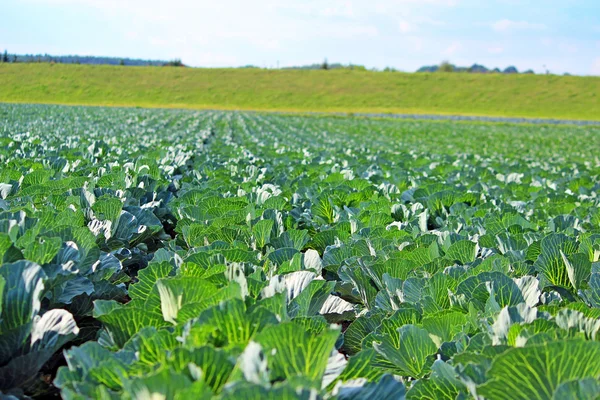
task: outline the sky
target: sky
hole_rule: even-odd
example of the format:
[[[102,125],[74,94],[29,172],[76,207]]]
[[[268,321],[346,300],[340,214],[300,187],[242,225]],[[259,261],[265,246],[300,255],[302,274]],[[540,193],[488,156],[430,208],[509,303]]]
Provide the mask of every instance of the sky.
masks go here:
[[[600,0],[286,0],[0,0],[0,49],[6,49],[11,53],[48,53],[54,55],[90,55],[153,59],[182,59],[186,65],[201,67],[222,67],[252,65],[269,68],[310,64],[324,61],[357,64],[379,69],[391,67],[404,71],[413,71],[424,65],[434,65],[446,60],[457,65],[468,66],[474,63],[503,68],[514,64],[519,70],[532,69],[538,73],[549,71],[556,74],[600,75]]]

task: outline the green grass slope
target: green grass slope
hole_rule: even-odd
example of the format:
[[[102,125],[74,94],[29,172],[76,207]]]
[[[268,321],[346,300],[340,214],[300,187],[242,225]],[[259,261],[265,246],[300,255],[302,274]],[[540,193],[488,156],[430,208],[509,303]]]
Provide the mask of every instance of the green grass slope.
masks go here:
[[[207,69],[34,64],[0,64],[0,102],[12,102],[159,107],[309,111],[374,112],[451,114],[600,120],[600,77],[585,77],[544,75],[460,74],[453,73],[417,74],[334,70],[327,71],[311,70]]]

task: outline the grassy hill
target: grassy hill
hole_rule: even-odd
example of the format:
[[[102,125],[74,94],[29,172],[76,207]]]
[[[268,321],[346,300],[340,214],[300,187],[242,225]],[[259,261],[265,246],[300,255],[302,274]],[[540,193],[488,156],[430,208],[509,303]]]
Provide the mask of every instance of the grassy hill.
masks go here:
[[[423,113],[600,120],[600,77],[581,77],[571,76],[435,73],[404,73],[332,70],[191,69],[187,68],[103,66],[50,64],[0,64],[0,102],[55,103],[63,104],[159,107],[307,111]]]

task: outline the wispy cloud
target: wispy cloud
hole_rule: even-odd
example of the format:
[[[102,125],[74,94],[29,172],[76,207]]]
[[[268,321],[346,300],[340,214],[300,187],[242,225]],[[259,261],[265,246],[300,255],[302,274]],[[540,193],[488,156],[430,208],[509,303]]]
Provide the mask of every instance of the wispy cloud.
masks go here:
[[[328,17],[337,17],[335,16],[343,17],[352,18],[356,16],[356,12],[352,2],[346,0],[345,2],[324,8],[320,10],[320,15]]]
[[[578,52],[578,46],[573,43],[565,41],[561,41],[559,44],[558,49],[563,52],[573,54]]]
[[[354,19],[362,19],[371,15],[381,15],[393,18],[411,11],[424,11],[424,7],[435,8],[454,7],[458,5],[461,0],[372,0],[368,1],[358,0],[329,0],[325,1],[319,0],[285,1],[281,0],[257,0],[250,5],[255,8],[260,3],[269,3],[270,7],[278,9],[291,10],[299,14],[310,15],[314,17],[338,17]],[[76,1],[74,0],[44,0],[47,1]],[[201,0],[189,0],[192,1],[203,1]],[[87,1],[96,1],[94,0],[84,0]]]
[[[488,53],[493,54],[500,54],[504,52],[504,48],[502,47],[491,47],[487,49]]]
[[[449,56],[451,56],[455,54],[462,49],[462,44],[459,42],[453,42],[452,44],[445,49],[442,53],[442,55]]]
[[[495,22],[490,25],[492,29],[497,32],[505,32],[517,30],[542,30],[546,29],[546,24],[527,22],[529,21],[516,21],[507,19],[503,19]]]
[[[398,25],[400,32],[404,33],[408,33],[414,30],[414,26],[409,22],[405,20],[401,20]]]
[[[404,34],[419,31],[425,29],[429,29],[432,27],[440,27],[446,25],[446,22],[427,17],[417,16],[407,16],[399,19],[398,26],[400,32]]]

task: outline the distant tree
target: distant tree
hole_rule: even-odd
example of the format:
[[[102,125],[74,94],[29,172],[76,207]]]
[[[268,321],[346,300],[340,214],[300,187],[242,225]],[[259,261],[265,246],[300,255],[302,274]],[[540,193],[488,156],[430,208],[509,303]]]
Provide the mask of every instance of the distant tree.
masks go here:
[[[426,73],[437,72],[439,68],[439,66],[438,65],[435,65],[431,66],[424,66],[418,69],[416,72],[422,73]]]
[[[163,64],[163,66],[170,66],[178,67],[182,67],[186,66],[182,63],[181,59],[175,59],[173,60]]]
[[[438,65],[428,66],[424,66],[418,69],[416,72],[434,72],[441,71],[446,72],[450,72],[483,73],[499,73],[514,74],[519,73],[516,67],[510,66],[503,70],[498,69],[500,68],[489,69],[483,65],[475,63],[469,67],[463,67],[450,64],[447,60]],[[522,72],[525,74],[534,74],[533,70],[529,69],[529,70]]]
[[[125,64],[124,60],[122,59],[121,58],[119,65],[124,66]]]
[[[351,70],[367,71],[366,70],[368,69],[365,66],[361,65],[357,65],[349,64],[348,68]]]
[[[326,70],[330,69],[329,68],[329,66],[327,58],[326,57],[321,65],[321,69]]]
[[[454,69],[454,65],[451,64],[447,61],[443,61],[440,65],[438,71],[443,72],[453,72],[455,68]]]
[[[2,57],[2,62],[4,63],[8,63],[9,61],[7,50],[5,50]]]
[[[545,71],[545,74],[548,75],[550,74],[550,72],[548,68],[547,68],[545,64],[544,63],[543,67]]]
[[[18,58],[16,54],[13,55],[13,59],[12,61],[13,63],[17,63]]]
[[[489,72],[488,68],[482,65],[476,64],[475,62],[469,69],[471,70],[468,72],[477,73],[485,73]]]

